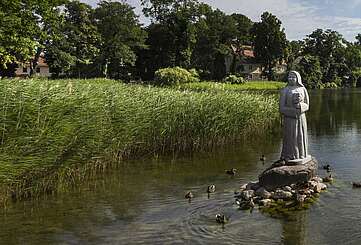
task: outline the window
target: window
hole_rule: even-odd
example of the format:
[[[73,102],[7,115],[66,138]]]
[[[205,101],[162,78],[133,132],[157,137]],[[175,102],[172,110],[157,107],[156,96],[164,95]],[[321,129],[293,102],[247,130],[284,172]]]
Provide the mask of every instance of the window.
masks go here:
[[[37,67],[36,69],[36,73],[40,73],[40,67]]]
[[[253,66],[251,65],[249,65],[249,70],[252,70],[253,68]]]
[[[242,73],[244,70],[244,66],[242,65],[241,64],[239,68]]]
[[[23,67],[23,73],[27,73],[27,67]]]

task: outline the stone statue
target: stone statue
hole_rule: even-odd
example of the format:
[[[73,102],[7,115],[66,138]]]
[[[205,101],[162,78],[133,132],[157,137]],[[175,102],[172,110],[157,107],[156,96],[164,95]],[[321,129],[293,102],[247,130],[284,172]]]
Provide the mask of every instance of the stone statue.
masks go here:
[[[309,109],[309,97],[306,89],[302,83],[301,77],[299,73],[295,71],[290,71],[288,75],[288,84],[281,92],[279,108],[280,106],[280,112],[283,117],[283,144],[281,156],[281,160],[283,160],[288,164],[303,164],[311,160],[311,157],[308,153],[308,146],[307,125],[305,112]]]

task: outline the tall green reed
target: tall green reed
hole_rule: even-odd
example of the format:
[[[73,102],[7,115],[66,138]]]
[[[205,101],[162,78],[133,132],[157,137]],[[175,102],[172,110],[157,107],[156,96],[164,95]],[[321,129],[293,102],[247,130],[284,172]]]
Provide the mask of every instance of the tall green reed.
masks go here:
[[[158,88],[123,84],[116,81],[101,79],[89,80],[0,80],[0,160],[0,182],[4,193],[20,196],[54,190],[54,183],[76,182],[87,177],[90,172],[105,169],[104,163],[115,163],[125,158],[147,155],[200,150],[240,139],[246,135],[261,132],[270,128],[278,118],[277,101],[274,96],[252,94],[227,91],[214,93],[210,92],[201,92],[179,91],[168,88]]]

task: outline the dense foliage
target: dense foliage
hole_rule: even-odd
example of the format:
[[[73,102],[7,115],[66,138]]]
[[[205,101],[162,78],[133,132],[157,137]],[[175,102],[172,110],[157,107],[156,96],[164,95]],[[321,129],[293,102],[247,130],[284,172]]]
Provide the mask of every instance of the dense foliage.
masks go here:
[[[142,0],[143,14],[151,20],[147,27],[140,24],[139,18],[134,12],[134,8],[125,2],[100,1],[96,7],[74,0],[11,1],[3,0],[0,4],[0,77],[13,76],[15,68],[22,62],[30,64],[30,75],[33,74],[40,55],[44,54],[53,77],[75,77],[79,78],[104,77],[126,80],[153,80],[158,69],[178,66],[185,69],[196,69],[202,80],[222,80],[229,75],[236,75],[237,62],[261,63],[262,75],[271,80],[281,80],[283,75],[276,71],[279,64],[287,64],[288,68],[300,70],[306,85],[311,88],[320,88],[332,83],[338,86],[355,86],[361,84],[361,34],[356,35],[355,42],[346,41],[337,31],[317,29],[307,36],[304,40],[288,41],[281,20],[269,12],[263,12],[260,22],[253,22],[247,17],[239,13],[228,14],[196,0]],[[256,58],[243,57],[239,52],[245,47],[252,47]]]

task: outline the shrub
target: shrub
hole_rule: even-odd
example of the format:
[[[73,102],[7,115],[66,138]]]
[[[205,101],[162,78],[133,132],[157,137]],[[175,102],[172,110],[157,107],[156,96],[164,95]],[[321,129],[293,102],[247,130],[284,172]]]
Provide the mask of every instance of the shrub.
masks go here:
[[[225,77],[223,81],[226,83],[235,84],[241,84],[245,83],[245,82],[244,78],[239,76],[234,75],[230,75],[226,77]]]
[[[326,82],[328,83],[324,83],[322,88],[338,88],[339,86],[334,82]]]
[[[155,74],[154,82],[158,85],[164,86],[165,85],[173,85],[182,83],[197,82],[199,81],[197,70],[193,69],[190,71],[187,70],[179,67],[174,67],[172,68],[163,68],[156,71]]]

